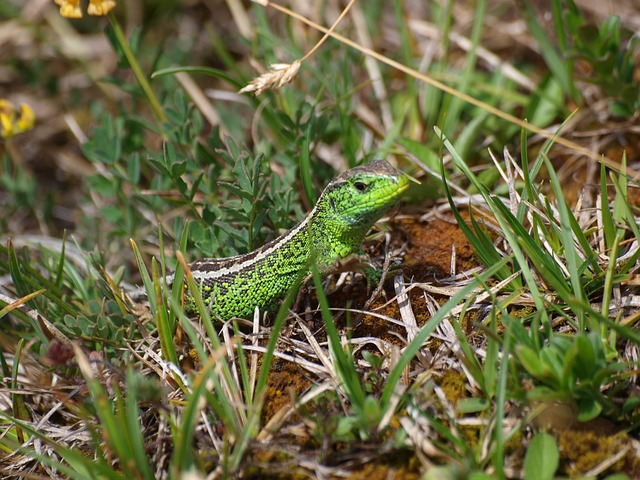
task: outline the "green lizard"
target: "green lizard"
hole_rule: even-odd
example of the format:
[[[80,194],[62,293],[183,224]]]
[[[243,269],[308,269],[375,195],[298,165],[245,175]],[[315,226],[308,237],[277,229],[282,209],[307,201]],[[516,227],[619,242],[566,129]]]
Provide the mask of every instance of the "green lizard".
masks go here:
[[[309,273],[311,262],[315,261],[322,272],[326,272],[336,261],[356,252],[369,229],[377,221],[408,187],[408,178],[385,161],[375,161],[346,171],[338,176],[325,188],[312,211],[296,226],[280,237],[249,253],[222,259],[201,259],[190,264],[190,269],[204,300],[213,315],[223,319],[251,316],[256,307],[271,309],[286,293],[298,278]],[[194,300],[187,294],[187,311],[196,311]]]

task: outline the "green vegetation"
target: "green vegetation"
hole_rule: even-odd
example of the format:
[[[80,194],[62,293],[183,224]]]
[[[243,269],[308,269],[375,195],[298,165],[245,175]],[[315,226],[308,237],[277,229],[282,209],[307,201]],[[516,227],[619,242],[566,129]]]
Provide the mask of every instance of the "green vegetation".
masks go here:
[[[4,33],[0,110],[0,425],[0,476],[70,478],[232,478],[387,477],[438,479],[471,478],[640,478],[639,432],[637,279],[640,239],[637,217],[637,116],[640,105],[638,6],[621,0],[608,18],[584,1],[552,0],[546,11],[532,1],[422,2],[325,2],[294,14],[278,5],[228,1],[210,12],[211,2],[144,2],[139,5],[92,0],[90,10],[107,16],[64,19],[54,3],[32,11],[28,3],[11,0],[0,6],[0,31]],[[363,247],[382,268],[379,285],[370,285],[357,267],[322,278],[318,270],[288,293],[277,312],[221,323],[213,319],[199,294],[193,297],[198,315],[184,313],[183,285],[197,291],[187,263],[198,258],[231,256],[252,251],[292,227],[311,209],[325,185],[341,170],[383,158],[416,179],[395,219],[380,221]],[[457,223],[466,240],[448,238],[431,250],[414,246],[443,240],[435,226],[436,215]],[[88,5],[61,0],[64,13],[78,17]],[[465,247],[472,267],[460,272]],[[177,281],[169,287],[163,278],[173,270]],[[332,29],[326,40],[317,25]]]

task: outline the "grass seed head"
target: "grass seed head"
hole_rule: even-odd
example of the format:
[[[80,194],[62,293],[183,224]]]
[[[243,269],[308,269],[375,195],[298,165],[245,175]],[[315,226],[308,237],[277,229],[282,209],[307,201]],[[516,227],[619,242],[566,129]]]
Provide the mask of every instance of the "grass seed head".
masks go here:
[[[256,96],[269,89],[278,89],[292,81],[298,73],[301,63],[299,59],[290,64],[272,64],[268,72],[259,76],[238,92],[241,93],[254,93]]]

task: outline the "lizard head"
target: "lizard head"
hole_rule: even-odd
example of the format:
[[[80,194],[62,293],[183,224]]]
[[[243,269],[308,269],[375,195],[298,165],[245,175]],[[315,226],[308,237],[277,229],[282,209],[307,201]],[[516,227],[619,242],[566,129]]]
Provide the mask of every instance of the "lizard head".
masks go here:
[[[318,203],[322,208],[325,215],[335,221],[343,223],[350,228],[354,228],[367,230],[397,201],[400,196],[408,187],[408,177],[385,161],[375,161],[344,172],[338,176],[325,188]]]
[[[384,161],[376,161],[351,169],[337,176],[324,190],[309,217],[309,232],[318,265],[322,268],[327,268],[337,260],[357,251],[371,226],[393,205],[408,187],[408,177]]]

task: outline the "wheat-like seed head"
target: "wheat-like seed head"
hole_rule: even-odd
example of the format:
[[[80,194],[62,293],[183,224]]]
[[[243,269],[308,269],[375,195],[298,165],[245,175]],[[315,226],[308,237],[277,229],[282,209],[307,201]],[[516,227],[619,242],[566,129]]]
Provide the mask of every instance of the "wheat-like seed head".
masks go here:
[[[269,71],[256,78],[238,92],[241,93],[253,93],[257,96],[267,89],[277,89],[291,82],[297,74],[301,65],[301,60],[297,60],[290,64],[281,63],[277,64],[272,64]]]

